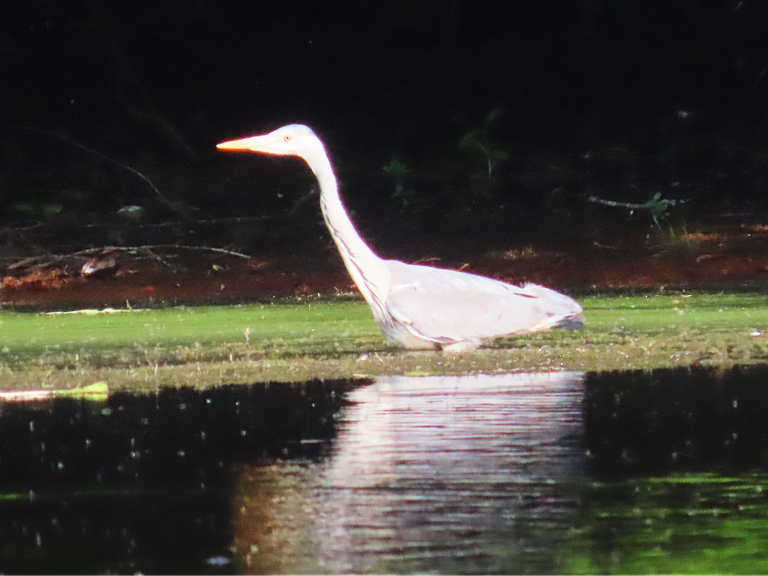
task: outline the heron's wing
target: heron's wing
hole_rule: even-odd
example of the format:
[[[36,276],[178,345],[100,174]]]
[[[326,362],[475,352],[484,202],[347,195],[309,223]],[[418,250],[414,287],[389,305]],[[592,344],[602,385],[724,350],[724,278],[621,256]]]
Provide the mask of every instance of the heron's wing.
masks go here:
[[[439,343],[463,341],[480,341],[499,336],[534,332],[553,327],[564,320],[578,316],[583,311],[577,302],[566,296],[544,287],[532,284],[517,286],[480,276],[449,270],[407,264],[396,261],[386,261],[392,275],[392,285],[386,301],[387,310],[397,322],[406,325],[409,331]]]

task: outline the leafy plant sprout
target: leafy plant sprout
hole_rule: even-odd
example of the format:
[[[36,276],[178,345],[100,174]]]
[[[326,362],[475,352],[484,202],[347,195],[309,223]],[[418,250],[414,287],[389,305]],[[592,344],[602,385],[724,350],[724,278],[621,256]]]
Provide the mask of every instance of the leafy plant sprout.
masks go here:
[[[675,200],[664,199],[660,192],[656,192],[652,198],[641,206],[649,211],[654,223],[659,230],[663,232],[660,222],[667,219],[669,216],[669,207],[670,205],[674,206]]]
[[[395,191],[391,197],[392,199],[401,198],[404,204],[408,204],[408,202],[416,193],[412,190],[406,190],[403,179],[404,175],[412,173],[412,171],[393,154],[389,164],[383,167],[383,170],[394,178],[395,182]]]
[[[458,145],[460,149],[473,149],[482,153],[487,163],[487,172],[489,181],[493,176],[493,171],[499,160],[509,160],[509,155],[505,150],[492,147],[488,137],[488,129],[492,122],[497,119],[502,112],[502,109],[494,109],[488,115],[485,120],[482,128],[470,131],[461,139]]]
[[[653,197],[642,206],[649,210],[652,220],[659,231],[664,234],[661,222],[667,220],[670,215],[670,207],[674,207],[678,201],[671,199],[662,198],[661,192],[656,192]],[[670,222],[668,229],[669,243],[674,244],[679,242],[681,238],[685,240],[687,237],[687,227],[684,219],[681,228],[682,232],[679,236]]]
[[[688,200],[680,200],[663,198],[661,192],[656,192],[651,199],[642,204],[621,202],[599,198],[595,196],[588,197],[587,201],[607,206],[623,208],[628,208],[631,215],[636,210],[648,210],[656,228],[663,234],[664,232],[661,222],[667,220],[670,215],[670,207],[675,207],[678,203],[683,204]],[[671,223],[669,226],[669,234],[670,240],[673,244],[678,240],[677,236]],[[683,218],[682,233],[684,239],[687,235],[687,227]]]

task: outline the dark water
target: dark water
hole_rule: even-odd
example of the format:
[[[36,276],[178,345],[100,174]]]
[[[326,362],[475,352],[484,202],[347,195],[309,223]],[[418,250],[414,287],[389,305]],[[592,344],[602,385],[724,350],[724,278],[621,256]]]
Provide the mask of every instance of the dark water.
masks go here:
[[[0,405],[0,571],[15,573],[94,573],[373,572],[532,573],[759,572],[768,571],[768,366],[722,370],[689,369],[597,374],[556,373],[407,378],[223,387],[202,392],[181,388],[143,396],[116,394],[103,403],[62,399],[37,405]]]
[[[313,463],[324,456],[337,432],[335,417],[347,403],[344,397],[351,386],[348,382],[310,382],[299,385],[230,386],[204,392],[181,388],[165,390],[156,395],[115,394],[105,403],[62,399],[35,405],[4,404],[0,408],[0,571],[5,573],[64,572],[175,573],[232,572],[230,547],[233,535],[231,507],[232,490],[237,483],[232,467],[235,462],[303,461]]]

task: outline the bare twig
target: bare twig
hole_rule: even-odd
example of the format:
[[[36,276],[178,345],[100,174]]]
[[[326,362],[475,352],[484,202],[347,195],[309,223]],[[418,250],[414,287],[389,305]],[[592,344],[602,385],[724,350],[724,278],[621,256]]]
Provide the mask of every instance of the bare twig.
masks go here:
[[[65,141],[72,145],[98,157],[103,160],[126,170],[132,173],[144,181],[163,202],[174,211],[186,218],[189,217],[173,203],[165,197],[162,193],[147,176],[132,167],[117,161],[110,157],[102,153],[92,149],[60,133],[32,127],[24,126],[28,130],[56,137]]]
[[[255,216],[253,217],[242,217],[199,219],[181,222],[179,221],[170,221],[150,223],[132,223],[130,228],[137,229],[171,228],[182,225],[186,227],[197,225],[205,225],[250,223],[269,220],[274,217],[268,216]],[[115,222],[107,222],[105,223],[73,224],[68,224],[69,227],[86,229],[115,228]]]
[[[148,247],[143,247],[141,251],[146,254],[153,259],[159,262],[163,265],[172,269],[172,265],[163,258],[154,252]]]
[[[251,256],[234,251],[221,248],[180,245],[150,245],[129,247],[107,246],[82,250],[67,254],[58,255],[54,254],[47,254],[26,258],[8,266],[8,270],[23,268],[35,269],[43,268],[52,264],[73,260],[84,257],[88,257],[108,251],[128,253],[143,253],[159,261],[165,265],[170,266],[165,260],[152,251],[157,250],[185,250],[213,252],[227,256],[251,260]]]
[[[595,196],[591,196],[586,199],[590,202],[608,206],[615,207],[627,208],[632,210],[639,209],[647,209],[648,207],[644,204],[638,204],[632,203],[620,202],[609,200],[602,199]]]
[[[599,198],[595,196],[589,196],[586,201],[612,207],[626,208],[632,210],[640,210],[638,209],[653,210],[651,201],[643,204],[620,202]],[[669,206],[674,206],[677,204],[685,204],[689,200],[679,199],[670,200],[662,198],[658,200],[659,203],[668,205]]]
[[[313,187],[311,190],[299,198],[293,205],[288,212],[287,215],[289,217],[293,216],[300,209],[311,201],[316,201],[318,193],[318,189]]]

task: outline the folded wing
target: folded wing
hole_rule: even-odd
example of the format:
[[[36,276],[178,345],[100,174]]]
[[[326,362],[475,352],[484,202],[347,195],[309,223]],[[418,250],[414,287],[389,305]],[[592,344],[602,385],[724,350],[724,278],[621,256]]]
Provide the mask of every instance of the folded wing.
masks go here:
[[[581,306],[571,298],[542,286],[531,284],[516,286],[485,277],[455,271],[408,264],[396,261],[386,261],[392,275],[392,283],[385,305],[395,321],[405,326],[414,335],[442,345],[457,342],[479,342],[499,336],[530,333],[548,329],[562,324],[570,328],[578,327],[582,323]]]

